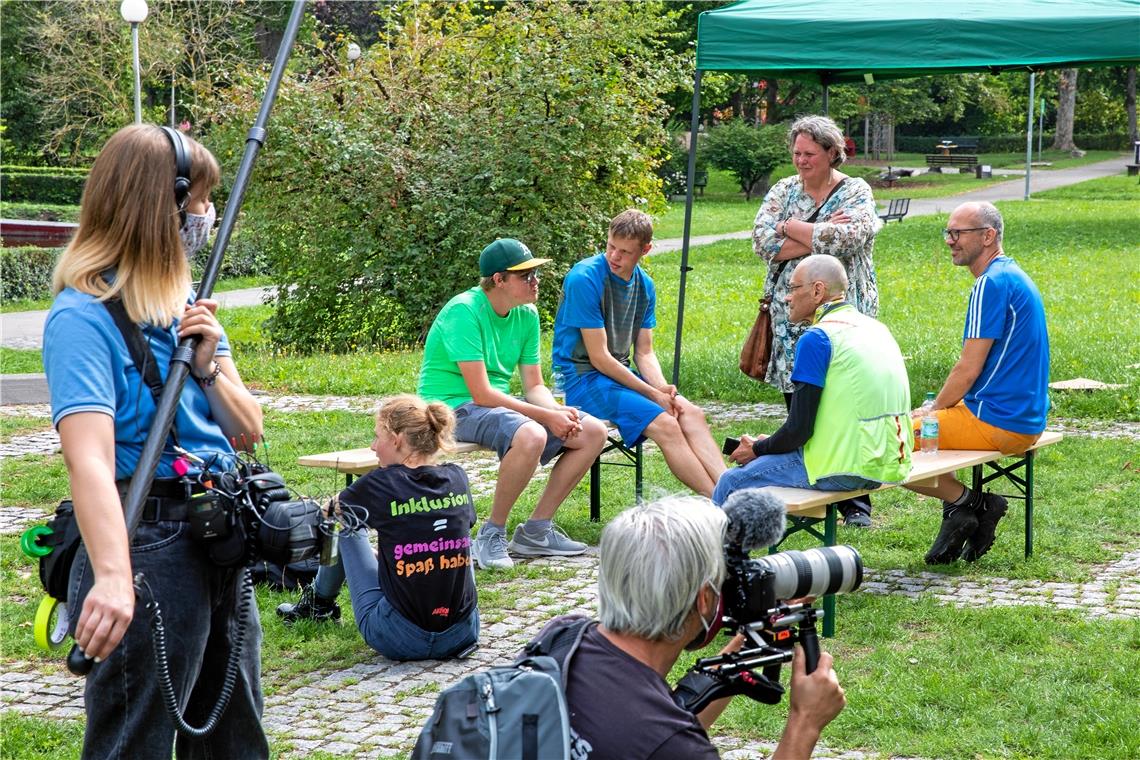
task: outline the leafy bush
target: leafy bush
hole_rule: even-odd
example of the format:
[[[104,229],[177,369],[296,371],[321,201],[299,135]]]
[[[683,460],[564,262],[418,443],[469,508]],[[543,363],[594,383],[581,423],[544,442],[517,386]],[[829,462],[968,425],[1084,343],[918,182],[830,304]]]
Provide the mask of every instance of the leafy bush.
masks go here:
[[[354,350],[362,346],[397,347],[421,340],[437,311],[452,295],[478,282],[477,253],[495,237],[519,237],[539,256],[556,259],[546,273],[539,309],[548,320],[557,302],[560,277],[572,262],[601,246],[609,219],[625,207],[658,203],[660,183],[652,171],[664,141],[664,106],[659,96],[680,77],[680,63],[659,41],[672,20],[660,4],[574,3],[562,0],[540,4],[509,2],[493,13],[469,4],[407,4],[394,7],[386,36],[348,70],[329,69],[324,58],[285,80],[275,106],[271,134],[247,192],[242,224],[251,244],[273,262],[275,280],[282,285],[267,329],[274,341],[302,350]],[[234,71],[234,89],[211,109],[216,119],[207,142],[225,166],[236,164],[263,88],[263,76]]]
[[[754,193],[762,194],[768,190],[770,172],[787,157],[786,130],[776,125],[765,125],[754,127],[739,119],[733,119],[710,130],[705,141],[705,151],[709,160],[714,166],[730,172],[736,177],[748,201]]]
[[[62,249],[28,246],[0,248],[0,304],[18,300],[47,298],[50,294],[51,279],[56,260]]]
[[[661,164],[657,168],[656,173],[662,182],[663,190],[666,196],[685,194],[687,187],[687,176],[689,152],[686,144],[686,132],[672,132],[667,140]],[[698,138],[698,149],[696,159],[696,172],[698,176],[703,172],[707,172],[707,158]]]
[[[0,196],[9,201],[23,201],[56,204],[78,204],[81,196],[86,177],[86,172],[79,173],[57,170],[51,167],[6,167],[0,174]]]

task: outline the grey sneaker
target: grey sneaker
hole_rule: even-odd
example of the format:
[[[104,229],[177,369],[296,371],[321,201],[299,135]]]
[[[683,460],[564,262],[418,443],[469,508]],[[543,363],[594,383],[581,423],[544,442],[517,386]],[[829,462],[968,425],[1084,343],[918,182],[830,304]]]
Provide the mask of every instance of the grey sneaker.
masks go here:
[[[531,535],[524,530],[522,525],[517,526],[513,534],[513,538],[508,547],[511,552],[523,556],[533,557],[542,556],[570,556],[582,554],[587,550],[587,544],[571,540],[563,531],[552,524],[551,528],[544,534],[537,537]]]
[[[507,553],[507,543],[504,530],[477,534],[471,545],[472,555],[480,569],[508,569],[513,567],[514,563]]]

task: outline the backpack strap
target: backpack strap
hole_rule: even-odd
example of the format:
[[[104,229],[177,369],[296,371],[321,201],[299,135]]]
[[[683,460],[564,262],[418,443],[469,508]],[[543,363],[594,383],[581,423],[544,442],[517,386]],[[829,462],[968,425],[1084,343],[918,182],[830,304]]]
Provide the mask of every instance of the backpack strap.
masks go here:
[[[562,687],[565,692],[568,679],[569,664],[579,648],[582,640],[587,631],[597,625],[597,621],[581,615],[571,615],[554,619],[544,627],[536,637],[527,644],[523,651],[524,657],[550,656],[560,664]]]
[[[163,388],[163,382],[160,376],[155,356],[140,327],[130,319],[121,300],[117,298],[103,302],[123,337],[131,357],[144,381],[149,388],[157,408]],[[179,445],[176,429],[172,426],[170,433],[175,445]]]

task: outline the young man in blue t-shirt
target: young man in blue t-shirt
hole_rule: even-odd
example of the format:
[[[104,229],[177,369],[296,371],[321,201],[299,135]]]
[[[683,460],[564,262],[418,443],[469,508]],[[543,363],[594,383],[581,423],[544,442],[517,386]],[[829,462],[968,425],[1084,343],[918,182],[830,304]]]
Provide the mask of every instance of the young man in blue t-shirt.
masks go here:
[[[632,209],[619,214],[610,224],[606,251],[578,262],[564,278],[562,295],[555,322],[552,363],[563,379],[566,403],[617,426],[627,447],[648,437],[657,443],[674,475],[693,491],[709,497],[725,465],[707,424],[703,410],[679,395],[676,387],[665,380],[653,348],[652,336],[655,325],[655,284],[638,264],[651,248],[652,222],[648,214]]]
[[[1003,220],[999,211],[988,202],[962,204],[951,214],[944,235],[955,265],[968,267],[976,280],[969,299],[961,356],[937,396],[934,405],[939,421],[939,448],[954,450],[998,450],[1005,454],[1020,454],[1032,446],[1043,432],[1048,409],[1049,345],[1042,298],[1035,284],[1002,249]],[[954,478],[944,477],[933,487],[908,486],[914,491],[944,500],[942,527],[925,561],[929,564],[948,563],[959,557],[972,562],[987,552],[993,544],[996,525],[1007,510],[1006,500],[998,495],[975,493]],[[922,415],[918,410],[914,413],[916,430]]]

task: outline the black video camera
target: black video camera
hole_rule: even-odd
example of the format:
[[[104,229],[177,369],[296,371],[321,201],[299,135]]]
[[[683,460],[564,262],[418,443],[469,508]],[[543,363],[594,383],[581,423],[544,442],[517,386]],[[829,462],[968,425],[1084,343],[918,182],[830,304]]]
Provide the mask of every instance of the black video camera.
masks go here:
[[[716,699],[739,694],[767,704],[777,704],[785,692],[779,681],[780,666],[792,660],[794,644],[799,642],[804,648],[806,673],[815,671],[820,654],[816,622],[824,613],[799,599],[853,591],[862,583],[862,560],[857,550],[849,546],[825,547],[803,551],[785,551],[754,559],[749,557],[749,551],[779,544],[784,532],[785,510],[783,504],[762,489],[746,489],[733,494],[723,506],[729,521],[726,531],[725,552],[727,574],[722,589],[723,614],[719,622],[732,633],[742,633],[747,643],[736,652],[698,660],[678,683],[672,698],[695,715]]]

